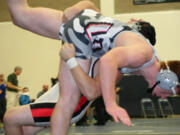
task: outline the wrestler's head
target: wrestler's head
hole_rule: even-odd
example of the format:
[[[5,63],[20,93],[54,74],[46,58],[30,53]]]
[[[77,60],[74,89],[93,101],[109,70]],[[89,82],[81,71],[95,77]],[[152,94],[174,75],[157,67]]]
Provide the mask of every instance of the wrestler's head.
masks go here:
[[[163,98],[165,98],[165,97],[177,94],[180,94],[179,80],[180,78],[180,61],[168,61],[167,63],[163,62],[161,62],[161,69],[159,73],[157,74],[156,79],[156,85],[157,83],[158,87],[156,87],[152,93],[154,95],[159,96]]]
[[[138,31],[145,37],[148,39],[149,39],[150,43],[154,46],[156,42],[156,34],[154,26],[153,26],[148,22],[146,22],[141,19],[137,20],[135,19],[131,19],[128,23],[128,25]]]

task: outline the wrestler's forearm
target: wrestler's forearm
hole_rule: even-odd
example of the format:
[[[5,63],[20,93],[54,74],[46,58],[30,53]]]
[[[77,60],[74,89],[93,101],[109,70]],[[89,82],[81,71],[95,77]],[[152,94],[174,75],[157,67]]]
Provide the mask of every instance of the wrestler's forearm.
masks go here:
[[[94,79],[89,77],[87,73],[85,73],[83,69],[78,65],[78,66],[72,69],[71,72],[75,81],[76,81],[77,85],[79,88],[81,92],[88,100],[92,100],[98,97],[99,95],[100,97],[100,89],[99,85],[100,86],[98,81]]]
[[[100,67],[99,72],[100,70],[100,76],[101,88],[102,94],[104,101],[106,109],[107,111],[108,109],[108,108],[116,104],[116,98],[115,85],[117,77],[118,72],[117,70],[118,66],[116,62],[112,59],[110,58],[106,59],[108,58],[102,58],[104,59],[100,59]]]

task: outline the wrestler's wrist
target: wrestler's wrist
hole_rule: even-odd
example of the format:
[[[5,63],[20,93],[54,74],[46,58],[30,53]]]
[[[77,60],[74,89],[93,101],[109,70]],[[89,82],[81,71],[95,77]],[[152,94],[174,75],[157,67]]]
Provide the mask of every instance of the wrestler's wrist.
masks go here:
[[[114,108],[118,106],[116,102],[111,102],[113,103],[106,103],[105,106],[106,111],[110,111],[113,107]]]
[[[69,68],[72,69],[78,66],[78,63],[75,57],[70,57],[72,58],[69,58],[66,62]]]

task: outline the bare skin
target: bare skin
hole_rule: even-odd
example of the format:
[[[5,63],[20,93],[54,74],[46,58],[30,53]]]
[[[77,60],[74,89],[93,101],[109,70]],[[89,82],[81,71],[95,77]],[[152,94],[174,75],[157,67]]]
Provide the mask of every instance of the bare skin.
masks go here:
[[[36,126],[32,117],[31,111],[30,110],[30,106],[28,105],[23,105],[25,106],[21,106],[15,107],[7,111],[4,117],[4,127],[6,135],[13,135],[11,134],[18,135],[34,135],[38,132],[39,132],[45,128],[46,127],[38,127]]]
[[[90,60],[78,60],[79,66],[74,68],[70,71],[64,61],[61,61],[59,75],[59,79],[61,83],[61,94],[60,98],[57,103],[52,118],[52,126],[51,135],[63,135],[67,134],[70,119],[75,108],[79,100],[80,92],[84,95],[89,99],[94,99],[102,94],[103,96],[107,112],[113,117],[116,122],[122,121],[125,124],[129,126],[131,123],[130,119],[127,113],[123,108],[119,107],[115,101],[115,87],[114,87],[116,79],[122,77],[122,74],[118,72],[118,68],[127,67],[135,68],[140,66],[151,59],[153,54],[152,48],[139,36],[133,33],[129,32],[125,32],[116,39],[115,44],[116,48],[113,49],[103,56],[100,60],[100,65],[97,72],[100,71],[95,78],[96,79],[92,79],[87,76],[88,69],[89,71]],[[59,38],[58,31],[61,26],[62,22],[67,22],[78,13],[82,10],[87,8],[99,11],[93,4],[87,1],[83,1],[65,10],[64,12],[46,8],[33,8],[29,7],[26,0],[6,0],[13,19],[14,24],[18,25],[20,27],[33,32],[40,35],[55,39]],[[150,86],[152,85],[155,80],[154,77],[159,70],[158,61],[156,61],[153,65],[136,73],[144,75],[149,82]],[[68,59],[75,56],[72,45],[64,45],[61,51],[61,55],[62,59],[66,61]]]

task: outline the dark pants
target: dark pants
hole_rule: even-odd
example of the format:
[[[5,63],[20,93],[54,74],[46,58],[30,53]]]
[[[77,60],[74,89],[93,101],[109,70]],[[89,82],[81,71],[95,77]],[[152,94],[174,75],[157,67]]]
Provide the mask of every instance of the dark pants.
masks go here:
[[[6,111],[6,98],[0,98],[0,120],[3,121],[3,118]]]
[[[95,118],[97,121],[96,125],[105,125],[105,124],[110,118],[110,117],[107,113],[105,109],[105,105],[104,104],[103,99],[104,98],[100,97],[99,98],[95,100],[94,104],[95,108]]]

